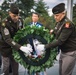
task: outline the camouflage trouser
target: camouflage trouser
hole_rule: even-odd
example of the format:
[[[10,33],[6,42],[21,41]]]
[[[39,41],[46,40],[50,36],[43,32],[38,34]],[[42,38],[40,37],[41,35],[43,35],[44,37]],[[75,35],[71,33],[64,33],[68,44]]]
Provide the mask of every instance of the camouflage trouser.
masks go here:
[[[2,55],[2,61],[3,67],[2,71],[4,74],[5,75],[9,75],[9,68],[10,64],[11,64],[13,75],[18,75],[18,63],[14,61],[16,60],[14,60],[12,55],[8,56],[10,57],[3,57]]]
[[[73,70],[75,66],[76,58],[76,51],[71,51],[73,52],[69,52],[65,53],[61,52],[59,63],[59,75],[72,75]]]

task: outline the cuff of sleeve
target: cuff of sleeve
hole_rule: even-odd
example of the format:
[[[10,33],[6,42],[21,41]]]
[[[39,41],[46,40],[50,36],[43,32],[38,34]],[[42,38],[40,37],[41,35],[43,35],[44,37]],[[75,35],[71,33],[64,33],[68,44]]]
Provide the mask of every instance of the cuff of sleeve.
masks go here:
[[[51,45],[47,44],[45,45],[45,49],[47,49],[51,47],[49,46]]]
[[[20,49],[21,45],[17,44],[16,43],[15,49],[18,50]]]

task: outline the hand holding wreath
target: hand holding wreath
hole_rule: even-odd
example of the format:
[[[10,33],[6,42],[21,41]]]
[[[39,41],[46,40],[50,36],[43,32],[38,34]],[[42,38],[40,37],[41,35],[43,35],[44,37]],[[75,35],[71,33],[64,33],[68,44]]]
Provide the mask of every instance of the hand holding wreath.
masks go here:
[[[44,52],[45,50],[45,45],[43,44],[39,44],[38,43],[37,48],[40,52]]]
[[[39,28],[35,26],[31,27],[30,26],[26,26],[26,27],[18,31],[15,37],[14,36],[14,41],[18,42],[20,44],[26,48],[23,48],[22,46],[21,50],[16,51],[18,50],[13,50],[13,55],[15,60],[29,70],[30,72],[35,71],[41,71],[45,69],[43,68],[48,68],[52,66],[53,66],[54,61],[57,54],[56,53],[56,49],[51,50],[49,49],[45,49],[45,44],[46,44],[54,40],[54,35],[47,34],[49,33],[49,30],[44,28],[45,27],[41,27]],[[34,57],[29,57],[29,55],[32,55]],[[30,51],[31,49],[32,53]],[[27,53],[28,55],[26,55]],[[32,54],[29,54],[30,53]]]
[[[22,51],[25,53],[26,53],[27,56],[30,55],[31,52],[33,51],[32,48],[24,46],[21,46],[20,49]]]

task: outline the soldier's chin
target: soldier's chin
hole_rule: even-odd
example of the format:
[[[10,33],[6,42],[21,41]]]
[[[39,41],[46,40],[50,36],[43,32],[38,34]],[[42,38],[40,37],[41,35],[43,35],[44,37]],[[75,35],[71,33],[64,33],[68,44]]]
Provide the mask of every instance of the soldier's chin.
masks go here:
[[[56,22],[59,22],[59,20],[56,20]]]

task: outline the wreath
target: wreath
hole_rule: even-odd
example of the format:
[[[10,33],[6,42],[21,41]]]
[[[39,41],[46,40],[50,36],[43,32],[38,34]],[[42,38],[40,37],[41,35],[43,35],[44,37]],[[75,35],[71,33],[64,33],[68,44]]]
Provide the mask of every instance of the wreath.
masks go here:
[[[20,50],[16,51],[18,50],[13,50],[13,55],[15,60],[29,70],[29,72],[38,71],[42,71],[46,68],[48,68],[52,66],[53,66],[56,55],[57,55],[56,48],[54,48],[50,50],[51,49],[46,50],[42,53],[39,55],[37,55],[38,51],[37,52],[34,45],[35,41],[34,43],[35,40],[36,42],[41,44],[46,44],[54,40],[54,35],[53,34],[51,35],[49,34],[49,30],[47,29],[44,28],[46,27],[41,27],[39,28],[35,26],[30,27],[29,25],[24,28],[18,31],[14,38],[13,37],[14,41],[15,41],[22,45],[29,46],[30,47],[31,46],[33,50],[33,53],[32,51],[31,55],[28,56]]]

